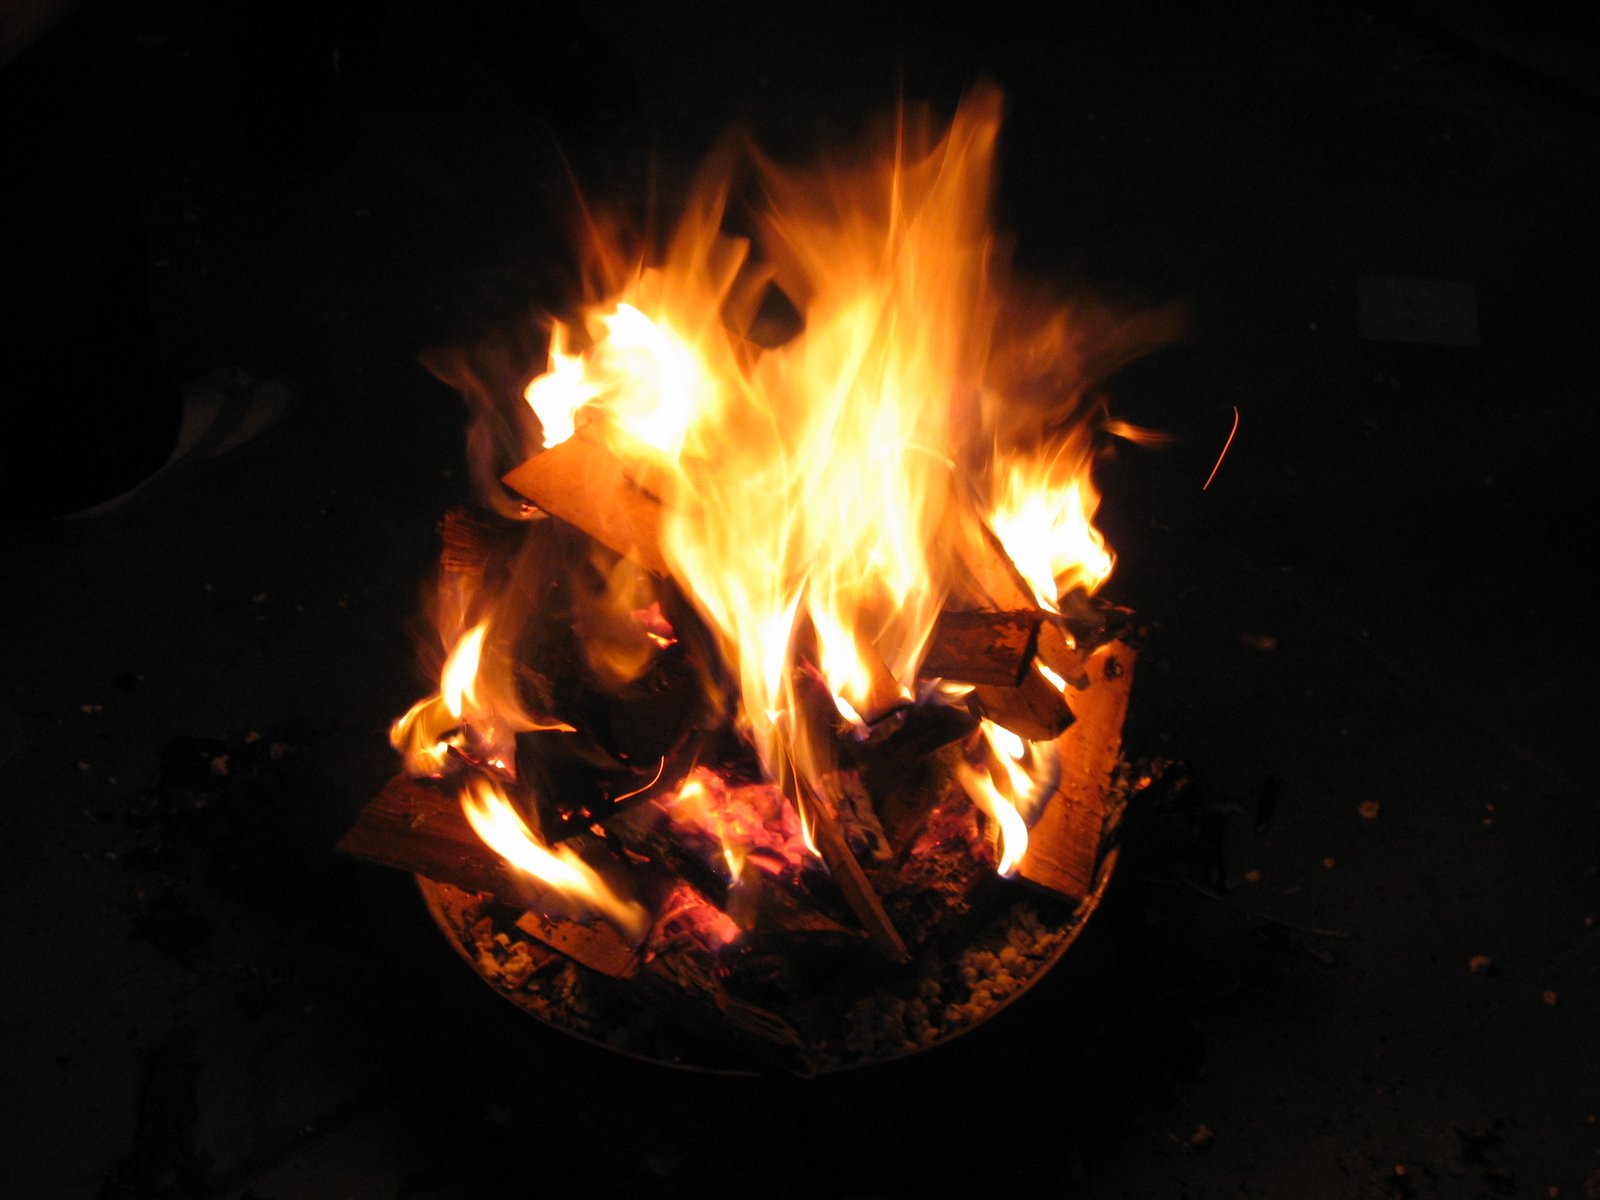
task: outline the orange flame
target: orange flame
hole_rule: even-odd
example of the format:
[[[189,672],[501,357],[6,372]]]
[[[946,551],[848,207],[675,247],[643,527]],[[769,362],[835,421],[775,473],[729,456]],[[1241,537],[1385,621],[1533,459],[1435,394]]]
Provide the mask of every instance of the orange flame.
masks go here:
[[[962,685],[919,686],[918,668],[941,610],[987,606],[965,556],[998,540],[1040,608],[1053,611],[1069,588],[1099,589],[1114,558],[1092,522],[1100,499],[1092,479],[1096,428],[1128,436],[1085,398],[1094,375],[1067,310],[1018,312],[1006,262],[989,224],[1002,98],[988,87],[975,89],[943,128],[924,110],[903,111],[872,155],[802,171],[732,146],[704,172],[659,261],[635,264],[596,228],[590,252],[602,282],[575,319],[552,323],[546,370],[524,389],[547,449],[584,432],[606,443],[635,482],[662,502],[661,556],[711,632],[738,685],[737,723],[774,781],[801,780],[790,796],[820,795],[834,756],[833,724],[817,722],[815,697],[828,695],[838,716],[860,733],[900,702],[957,703]],[[441,774],[453,752],[510,776],[516,732],[559,725],[529,712],[516,686],[510,632],[497,638],[493,603],[459,581],[441,623],[451,648],[438,691],[397,721],[392,736],[414,774]],[[675,638],[641,571],[624,560],[596,561],[605,589],[572,619],[592,673],[611,683],[632,681]],[[985,721],[979,750],[960,782],[994,824],[1002,872],[1014,871],[1026,848],[1028,826],[1054,783],[1054,746],[1028,743]],[[480,780],[463,803],[486,842],[554,885],[578,891],[561,850],[546,851],[492,786]],[[704,771],[682,784],[668,811],[716,837],[735,880],[751,844],[730,818],[722,782]],[[758,345],[750,331],[761,295],[777,288],[802,316],[802,328],[781,345]],[[750,175],[764,196],[742,239],[722,231],[736,180]],[[815,855],[812,816],[796,800],[797,835]],[[1159,322],[1136,327],[1114,351],[1150,339]],[[593,902],[614,915],[616,897]],[[1067,683],[1038,664],[1058,691]]]
[[[1088,454],[1009,454],[991,514],[979,512],[963,491],[960,468],[994,453],[993,410],[1007,383],[986,377],[1003,269],[988,223],[1001,102],[997,92],[982,89],[968,98],[941,136],[925,113],[903,113],[881,166],[794,171],[754,156],[769,205],[756,215],[755,245],[721,234],[731,171],[722,163],[707,171],[660,264],[639,269],[575,323],[554,326],[549,369],[526,389],[550,445],[594,421],[617,454],[650,474],[666,505],[662,550],[739,674],[742,726],[775,778],[793,766],[814,783],[831,750],[806,733],[794,688],[797,644],[807,645],[841,715],[858,726],[910,692],[933,623],[956,584],[951,543],[987,518],[1026,574],[1041,604],[1053,608],[1062,585],[1103,582],[1111,558],[1089,522],[1098,496],[1088,482]],[[772,278],[805,313],[801,334],[775,349],[758,350],[726,319],[754,278]]]
[[[649,916],[639,904],[619,897],[594,869],[564,844],[549,849],[531,831],[496,783],[477,775],[469,781],[461,796],[462,809],[471,827],[485,843],[509,863],[586,908],[600,913],[631,938],[640,939],[649,927]]]
[[[1028,830],[1054,785],[1056,750],[1053,742],[1030,742],[987,719],[981,722],[987,770],[962,762],[958,768],[958,780],[974,804],[994,821],[998,856],[997,871],[1010,877],[1021,863],[1028,847]]]
[[[476,756],[483,764],[508,774],[514,770],[515,748],[511,738],[517,732],[541,729],[570,731],[573,727],[563,722],[542,720],[527,712],[512,683],[510,663],[502,658],[493,674],[485,672],[484,649],[490,626],[486,620],[471,627],[460,637],[443,665],[439,692],[414,704],[391,728],[390,741],[404,756],[406,768],[412,775],[437,776],[444,771],[452,748],[461,749],[465,743],[464,728],[471,723],[482,747]]]
[[[738,882],[752,842],[749,831],[741,829],[738,822],[729,811],[726,796],[718,779],[708,771],[699,769],[680,787],[675,795],[661,804],[675,822],[697,826],[714,836],[720,845],[731,881]]]
[[[1094,593],[1112,573],[1113,559],[1102,535],[1091,523],[1100,498],[1092,482],[1086,459],[1063,466],[1060,455],[1044,460],[1020,460],[1009,463],[988,523],[1042,608],[1058,612],[1058,597],[1075,586]]]

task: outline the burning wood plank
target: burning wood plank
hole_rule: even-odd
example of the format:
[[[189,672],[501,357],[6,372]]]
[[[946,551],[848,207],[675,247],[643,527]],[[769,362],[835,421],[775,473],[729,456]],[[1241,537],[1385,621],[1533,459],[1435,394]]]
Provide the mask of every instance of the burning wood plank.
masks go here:
[[[1085,663],[1091,686],[1075,695],[1077,721],[1055,742],[1062,776],[1054,796],[1046,805],[1030,833],[1027,852],[1019,866],[1020,877],[1076,900],[1089,894],[1095,878],[1112,789],[1112,777],[1120,760],[1122,731],[1131,692],[1135,654],[1128,645],[1117,640],[1097,649]]]
[[[1030,670],[1017,687],[978,686],[974,690],[971,699],[980,714],[1030,741],[1051,741],[1062,735],[1074,721],[1074,714],[1059,689],[1036,670]]]
[[[994,534],[987,526],[982,526],[979,539],[961,539],[958,556],[980,608],[1004,611],[1038,610],[1037,599]],[[1064,631],[1052,622],[1046,621],[1040,626],[1036,643],[1037,658],[1072,686],[1083,686],[1084,676],[1081,656],[1069,643]]]
[[[357,858],[431,879],[470,892],[491,894],[503,904],[537,910],[554,892],[489,850],[469,825],[455,795],[425,782],[398,775],[364,808],[338,844],[338,850]],[[570,958],[612,977],[628,977],[637,967],[638,951],[622,934],[601,919],[588,922],[539,915],[531,910],[525,918],[534,926],[526,930]]]
[[[1042,618],[1039,612],[1031,607],[1020,611],[942,612],[935,624],[920,672],[925,676],[967,683],[1012,687],[1019,685],[1032,661]]]
[[[586,924],[574,921],[548,918],[533,910],[527,910],[516,922],[517,928],[576,962],[613,978],[623,979],[634,977],[639,967],[639,951],[606,923],[598,920]]]
[[[640,486],[641,468],[629,466],[586,427],[561,443],[545,449],[504,476],[502,481],[547,514],[577,527],[596,541],[629,558],[659,577],[670,573],[660,548],[662,505],[660,499]]]
[[[849,846],[839,822],[824,802],[807,794],[802,811],[817,850],[842,895],[865,929],[874,946],[893,962],[904,963],[910,960],[909,952],[871,883]]]

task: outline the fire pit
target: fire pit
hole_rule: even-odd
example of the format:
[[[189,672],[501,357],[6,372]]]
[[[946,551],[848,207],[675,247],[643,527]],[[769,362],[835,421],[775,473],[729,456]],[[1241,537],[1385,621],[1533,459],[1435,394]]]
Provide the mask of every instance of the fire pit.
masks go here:
[[[800,171],[733,144],[712,159],[663,248],[590,222],[587,249],[594,301],[550,325],[547,368],[510,399],[462,360],[443,371],[480,407],[472,440],[483,503],[447,514],[433,615],[440,642],[439,688],[395,724],[406,769],[365,810],[340,845],[350,854],[415,873],[433,919],[483,979],[548,1024],[631,1055],[709,1069],[836,1070],[915,1052],[956,1036],[999,1011],[1057,962],[1095,908],[1115,861],[1115,830],[1130,788],[1120,745],[1134,665],[1127,612],[1095,598],[1113,559],[1094,526],[1096,457],[1137,431],[1110,420],[1098,389],[1108,372],[1168,332],[1162,319],[1115,322],[1103,308],[1021,298],[988,225],[1000,96],[979,88],[941,129],[927,113],[902,112],[872,157]],[[763,199],[735,213],[737,187],[753,179]]]

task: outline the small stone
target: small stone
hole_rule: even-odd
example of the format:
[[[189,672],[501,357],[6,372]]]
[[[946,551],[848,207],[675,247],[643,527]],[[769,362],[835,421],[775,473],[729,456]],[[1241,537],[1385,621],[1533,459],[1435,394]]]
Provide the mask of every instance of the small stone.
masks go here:
[[[1545,990],[1542,994],[1544,1004],[1548,1006],[1557,1006],[1559,999],[1558,993],[1552,990]]]
[[[1325,870],[1332,870],[1336,864],[1336,859],[1330,856],[1327,856],[1322,859],[1322,865]]]
[[[210,760],[209,767],[211,772],[216,775],[226,777],[229,773],[229,755],[219,755],[214,757]]]
[[[1247,882],[1254,883],[1259,883],[1262,878],[1262,872],[1258,869],[1252,869],[1244,872],[1244,878]]]
[[[1215,1142],[1215,1133],[1207,1126],[1199,1123],[1191,1134],[1188,1140],[1190,1145],[1197,1149],[1207,1149]]]
[[[1368,820],[1373,820],[1378,817],[1380,810],[1380,802],[1373,800],[1368,800],[1360,803],[1358,807],[1358,812],[1361,817]]]
[[[1468,961],[1468,970],[1475,974],[1488,971],[1492,965],[1490,956],[1479,954],[1471,957]]]
[[[1270,635],[1251,633],[1242,631],[1239,635],[1241,643],[1252,649],[1263,652],[1268,652],[1276,650],[1278,646],[1277,639]]]

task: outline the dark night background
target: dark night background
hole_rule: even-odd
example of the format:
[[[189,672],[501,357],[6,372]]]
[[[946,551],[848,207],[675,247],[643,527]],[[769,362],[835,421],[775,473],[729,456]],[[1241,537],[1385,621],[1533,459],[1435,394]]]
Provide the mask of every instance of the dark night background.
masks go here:
[[[10,522],[1,535],[10,636],[0,706],[0,891],[5,911],[0,1191],[27,1197],[494,1198],[530,1195],[895,1197],[978,1193],[1136,1197],[1600,1196],[1600,819],[1593,780],[1596,313],[1597,21],[1584,6],[1396,3],[1060,6],[858,12],[849,5],[545,6],[459,0],[275,3],[86,3],[1,72],[9,252],[60,253],[59,268],[6,279],[9,448],[57,480],[76,478],[140,391],[230,365],[292,385],[298,409],[244,455],[95,523]],[[735,116],[785,147],[876,113],[903,91],[946,107],[980,73],[1008,92],[1000,215],[1027,270],[1143,302],[1187,301],[1192,334],[1118,379],[1117,411],[1178,435],[1173,449],[1124,455],[1108,475],[1105,523],[1122,562],[1111,591],[1148,623],[1127,749],[1185,762],[1195,787],[1130,816],[1107,902],[1058,969],[988,1026],[905,1063],[809,1083],[717,1078],[637,1064],[562,1038],[498,999],[449,952],[406,878],[335,857],[332,842],[395,767],[383,733],[424,686],[409,640],[441,513],[465,497],[461,402],[418,365],[418,353],[559,300],[563,157],[595,188],[626,188],[652,153],[680,170]],[[1200,489],[1237,405],[1242,430],[1213,487]]]

